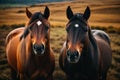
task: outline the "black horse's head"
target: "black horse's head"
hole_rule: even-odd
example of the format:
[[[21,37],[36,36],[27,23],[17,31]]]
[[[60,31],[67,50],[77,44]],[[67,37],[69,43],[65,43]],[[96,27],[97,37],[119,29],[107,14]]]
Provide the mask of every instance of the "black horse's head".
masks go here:
[[[40,54],[38,55],[44,54],[45,50],[45,48],[49,42],[49,32],[50,24],[48,20],[48,18],[50,14],[49,7],[48,9],[47,5],[44,11],[44,14],[40,13],[42,12],[37,12],[33,14],[26,8],[26,12],[28,19],[29,17],[29,22],[26,28],[20,38],[20,40],[27,37],[28,33],[29,34],[32,45],[32,48],[35,54]]]
[[[72,10],[71,9],[69,5],[66,11],[67,19],[68,17],[69,21],[66,26],[67,35],[67,39],[66,44],[67,50],[66,54],[67,56],[67,60],[71,63],[77,63],[79,60],[81,55],[84,48],[88,43],[89,39],[88,32],[89,26],[88,28],[87,20],[89,19],[90,15],[90,10],[88,6],[83,14],[79,13],[73,14]]]

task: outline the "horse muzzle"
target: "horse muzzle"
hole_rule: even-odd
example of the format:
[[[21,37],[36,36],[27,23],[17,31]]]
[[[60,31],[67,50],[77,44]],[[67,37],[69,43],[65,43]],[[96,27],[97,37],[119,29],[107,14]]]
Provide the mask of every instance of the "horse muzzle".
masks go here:
[[[41,45],[35,44],[33,46],[33,50],[36,55],[43,55],[45,51],[45,47],[44,44],[39,44]]]
[[[73,51],[73,52],[69,50],[67,52],[67,60],[71,63],[77,63],[79,61],[80,57],[80,52],[76,51]]]

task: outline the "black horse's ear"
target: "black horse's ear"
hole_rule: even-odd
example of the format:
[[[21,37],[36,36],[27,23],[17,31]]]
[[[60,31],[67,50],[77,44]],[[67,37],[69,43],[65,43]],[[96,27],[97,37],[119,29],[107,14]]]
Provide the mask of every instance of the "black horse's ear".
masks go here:
[[[23,33],[20,37],[20,41],[28,35],[29,31],[29,30],[30,29],[26,28]]]
[[[26,14],[28,18],[31,18],[32,14],[28,9],[27,7],[26,10]]]
[[[50,15],[50,11],[48,7],[46,5],[44,12],[44,16],[47,20],[48,19]]]
[[[87,5],[87,7],[83,15],[84,19],[87,21],[89,19],[90,15],[91,11],[90,13],[90,9]]]
[[[69,5],[66,11],[67,18],[70,19],[73,17],[73,13],[70,7]]]

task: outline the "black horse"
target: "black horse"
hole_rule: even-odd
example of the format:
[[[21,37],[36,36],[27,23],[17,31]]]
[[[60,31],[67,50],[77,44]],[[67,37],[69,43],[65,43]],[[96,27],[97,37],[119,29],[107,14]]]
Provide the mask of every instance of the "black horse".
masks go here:
[[[73,14],[72,10],[71,9],[69,5],[66,11],[67,19],[68,17],[69,21],[66,26],[67,36],[66,40],[63,46],[59,59],[59,64],[62,70],[66,73],[68,80],[106,80],[107,74],[107,72],[111,64],[112,58],[112,51],[110,45],[110,39],[108,35],[103,31],[95,30],[91,31],[90,27],[87,22],[90,16],[90,9],[88,6],[86,9],[84,13],[84,14],[79,13]]]

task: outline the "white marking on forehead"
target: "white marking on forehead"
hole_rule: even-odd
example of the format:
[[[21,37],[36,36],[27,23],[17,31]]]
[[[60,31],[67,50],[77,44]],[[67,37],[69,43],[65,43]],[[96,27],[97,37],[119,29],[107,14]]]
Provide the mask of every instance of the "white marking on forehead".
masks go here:
[[[41,21],[37,21],[37,25],[39,26],[43,23]]]
[[[76,29],[78,26],[79,28],[79,24],[75,24]]]

